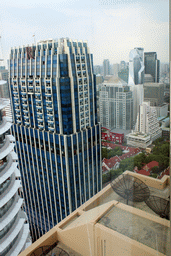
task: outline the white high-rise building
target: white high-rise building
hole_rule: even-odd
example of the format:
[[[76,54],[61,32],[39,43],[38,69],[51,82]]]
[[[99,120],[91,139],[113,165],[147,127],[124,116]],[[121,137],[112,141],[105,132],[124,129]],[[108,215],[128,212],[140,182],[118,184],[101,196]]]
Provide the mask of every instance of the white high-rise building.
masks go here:
[[[137,84],[139,85],[134,85],[130,86],[130,91],[132,91],[133,97],[133,125],[135,125],[137,118],[137,116],[139,112],[139,106],[143,103],[144,99],[144,89],[143,84]]]
[[[10,256],[8,255],[16,256],[24,249],[31,244],[29,229],[29,224],[27,224],[27,218],[26,214],[23,209],[24,205],[23,202],[23,198],[19,197],[22,195],[22,188],[20,178],[20,173],[17,167],[18,163],[16,162],[17,156],[13,151],[15,143],[14,137],[9,132],[12,124],[9,122],[7,117],[3,116],[3,111],[5,107],[9,104],[9,100],[2,100],[1,98],[0,103],[0,216],[1,220],[0,231],[0,255],[3,256]]]
[[[139,113],[137,117],[137,121],[135,127],[135,131],[138,131],[142,133],[148,134],[151,136],[151,140],[153,141],[158,138],[161,137],[162,133],[161,129],[159,125],[159,121],[157,119],[157,114],[155,109],[151,107],[150,106],[150,102],[144,102],[140,105],[139,109]]]
[[[139,112],[137,116],[137,121],[135,126],[135,130],[131,133],[127,135],[127,144],[133,146],[145,148],[151,144],[152,142],[153,141],[162,136],[162,131],[159,125],[159,122],[157,118],[157,114],[155,109],[151,107],[150,106],[150,102],[143,102],[139,107]]]
[[[108,81],[105,81],[102,85],[100,93],[100,123],[105,127],[111,129],[115,128],[116,129],[130,130],[134,127],[132,127],[133,121],[132,123],[133,115],[133,98],[131,90],[130,92],[130,87],[122,80],[118,78],[111,77]]]

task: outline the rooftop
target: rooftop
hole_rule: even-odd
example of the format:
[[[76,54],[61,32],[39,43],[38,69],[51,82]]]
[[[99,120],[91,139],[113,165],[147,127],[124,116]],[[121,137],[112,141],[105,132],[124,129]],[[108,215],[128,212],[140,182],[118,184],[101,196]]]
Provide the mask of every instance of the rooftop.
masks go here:
[[[143,244],[147,246],[156,250],[156,246],[157,247],[159,252],[166,254],[169,250],[169,234],[170,230],[169,227],[164,227],[159,223],[155,223],[157,222],[142,217],[135,214],[129,211],[125,211],[125,209],[122,209],[124,205],[114,205],[110,211],[109,211],[97,222],[117,232]]]
[[[103,84],[107,84],[107,86],[108,86],[112,85],[111,86],[115,85],[120,86],[127,86],[127,83],[125,81],[118,77],[114,76],[106,76]]]
[[[169,221],[158,216],[147,206],[145,202],[133,202],[129,201],[129,205],[126,205],[126,200],[122,198],[114,192],[110,185],[108,185],[102,190],[59,223],[58,225],[53,228],[24,251],[19,256],[41,255],[39,254],[31,254],[34,252],[41,246],[57,244],[57,245],[65,250],[70,255],[91,255],[95,256],[100,255],[104,255],[101,250],[105,251],[107,255],[116,255],[123,256],[127,255],[136,256],[138,255],[159,256],[169,255],[169,229],[170,223]],[[145,182],[149,188],[152,195],[156,195],[167,199],[169,195],[169,177],[165,176],[160,180],[126,171],[125,173],[138,178]]]

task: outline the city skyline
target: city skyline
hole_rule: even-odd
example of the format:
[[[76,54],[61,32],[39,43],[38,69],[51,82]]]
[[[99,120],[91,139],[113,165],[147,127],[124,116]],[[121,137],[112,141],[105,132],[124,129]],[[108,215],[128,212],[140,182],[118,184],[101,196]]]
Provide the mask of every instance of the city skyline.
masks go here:
[[[32,0],[28,3],[19,0],[12,3],[9,1],[4,2],[1,7],[0,32],[3,51],[6,60],[9,56],[10,47],[17,46],[21,46],[34,43],[42,39],[67,37],[71,38],[87,40],[94,57],[94,65],[101,64],[104,59],[109,59],[111,63],[117,63],[122,60],[129,61],[129,51],[135,47],[143,47],[145,52],[156,51],[161,62],[168,62],[168,49],[169,35],[168,30],[169,24],[168,20],[169,16],[168,0],[163,1],[159,0],[154,6],[154,1],[127,1],[108,1],[100,0],[84,2],[79,0],[67,1],[58,0],[57,3],[53,0],[49,3],[37,1],[35,4]]]

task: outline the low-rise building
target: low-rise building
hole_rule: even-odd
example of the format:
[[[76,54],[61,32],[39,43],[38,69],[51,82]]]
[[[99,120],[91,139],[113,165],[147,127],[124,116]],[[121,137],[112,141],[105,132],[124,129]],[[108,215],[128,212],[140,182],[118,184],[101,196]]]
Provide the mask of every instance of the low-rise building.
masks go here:
[[[153,167],[157,166],[158,168],[159,164],[157,161],[152,161],[147,164],[143,166],[141,170],[138,170],[138,169],[137,165],[134,169],[134,173],[135,172],[139,174],[145,175],[146,176],[150,176],[151,172]]]
[[[101,130],[102,131],[101,134],[101,139],[103,140],[110,141],[115,143],[116,142],[122,144],[124,141],[124,133],[116,133],[111,131],[111,130],[104,127],[102,127]]]

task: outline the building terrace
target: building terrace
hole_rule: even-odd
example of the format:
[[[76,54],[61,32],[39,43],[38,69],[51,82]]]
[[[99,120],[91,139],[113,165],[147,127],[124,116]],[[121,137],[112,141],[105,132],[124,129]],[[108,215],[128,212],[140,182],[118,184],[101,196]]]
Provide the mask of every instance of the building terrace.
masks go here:
[[[106,186],[106,187],[68,216],[23,252],[19,256],[41,255],[39,254],[32,254],[38,248],[42,246],[52,245],[58,242],[58,246],[63,248],[70,255],[88,255],[121,255],[128,255],[135,256],[139,255],[146,256],[154,256],[158,255],[160,256],[169,255],[169,241],[170,223],[168,220],[158,217],[144,202],[136,203],[130,203],[126,205],[126,200],[117,195],[112,189],[110,185]],[[165,176],[160,180],[127,171],[124,173],[138,178],[148,186],[151,194],[159,196],[166,199],[169,197],[169,185],[170,181],[169,176]]]

